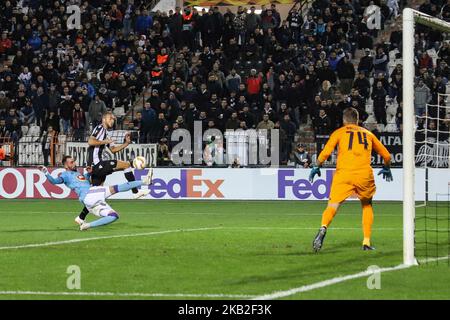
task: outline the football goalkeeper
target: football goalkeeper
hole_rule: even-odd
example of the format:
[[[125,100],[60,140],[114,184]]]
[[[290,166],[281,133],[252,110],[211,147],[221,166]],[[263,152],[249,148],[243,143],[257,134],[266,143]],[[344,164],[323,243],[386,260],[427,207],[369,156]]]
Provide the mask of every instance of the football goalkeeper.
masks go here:
[[[321,227],[313,242],[313,249],[316,253],[321,249],[328,228],[338,210],[341,203],[354,193],[357,195],[361,202],[363,219],[362,219],[364,239],[363,240],[363,250],[373,250],[374,248],[371,244],[371,232],[373,220],[373,216],[372,199],[376,190],[373,173],[371,166],[371,157],[372,149],[382,156],[384,163],[383,169],[377,174],[382,176],[387,181],[392,181],[392,176],[390,168],[391,155],[373,133],[358,125],[359,115],[357,110],[353,108],[346,108],[343,113],[343,126],[335,131],[330,137],[325,147],[318,157],[316,165],[312,168],[309,179],[312,182],[316,174],[320,176],[320,168],[323,163],[331,154],[336,147],[338,148],[336,172],[333,178],[328,205],[323,213],[322,218]]]

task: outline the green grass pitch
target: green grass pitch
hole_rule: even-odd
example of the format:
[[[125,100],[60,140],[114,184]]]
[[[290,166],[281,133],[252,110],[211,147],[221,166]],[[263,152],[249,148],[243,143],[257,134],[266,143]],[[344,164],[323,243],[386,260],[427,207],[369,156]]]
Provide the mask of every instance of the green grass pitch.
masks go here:
[[[313,284],[333,278],[357,273],[366,270],[368,266],[393,267],[402,263],[402,219],[400,202],[374,202],[375,218],[372,242],[378,250],[371,252],[361,251],[362,234],[360,205],[356,202],[349,202],[343,205],[328,232],[323,249],[319,254],[312,253],[311,244],[319,226],[325,202],[287,201],[109,201],[119,213],[121,218],[112,225],[80,232],[73,221],[82,204],[74,200],[0,200],[0,299],[215,299],[220,297],[245,299]],[[439,262],[381,274],[381,290],[368,290],[365,277],[283,297],[287,299],[450,299],[450,269],[446,260]],[[81,289],[69,290],[66,285],[68,277],[67,268],[72,265],[79,266],[81,271]],[[436,256],[448,255],[447,235],[443,232],[438,240],[443,244]],[[21,247],[30,243],[37,246]],[[441,213],[446,216],[446,207]]]

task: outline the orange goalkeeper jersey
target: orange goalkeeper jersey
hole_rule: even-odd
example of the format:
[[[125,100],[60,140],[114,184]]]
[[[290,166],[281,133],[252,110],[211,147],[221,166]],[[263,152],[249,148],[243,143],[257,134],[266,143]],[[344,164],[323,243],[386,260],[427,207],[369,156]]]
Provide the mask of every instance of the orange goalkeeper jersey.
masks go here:
[[[390,161],[391,156],[386,148],[378,139],[375,135],[366,129],[357,125],[349,124],[351,125],[345,125],[332,133],[325,147],[320,154],[318,160],[322,163],[328,158],[336,147],[337,145],[338,148],[336,169],[348,172],[366,170],[371,169],[371,154],[373,149],[375,151],[383,157],[385,163]]]

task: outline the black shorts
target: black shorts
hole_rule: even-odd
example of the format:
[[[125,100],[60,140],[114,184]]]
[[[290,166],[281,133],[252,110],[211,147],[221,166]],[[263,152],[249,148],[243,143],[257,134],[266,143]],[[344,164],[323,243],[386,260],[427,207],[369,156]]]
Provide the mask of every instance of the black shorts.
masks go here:
[[[92,169],[91,182],[93,186],[101,186],[106,179],[106,175],[107,176],[114,172],[115,167],[116,168],[117,164],[117,160],[104,160],[106,161],[101,161],[92,167]]]

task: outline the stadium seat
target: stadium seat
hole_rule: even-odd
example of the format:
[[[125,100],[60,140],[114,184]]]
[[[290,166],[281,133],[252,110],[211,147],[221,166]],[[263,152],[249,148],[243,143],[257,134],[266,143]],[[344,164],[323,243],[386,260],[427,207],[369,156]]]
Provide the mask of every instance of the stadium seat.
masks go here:
[[[24,136],[25,134],[26,136],[29,129],[29,127],[27,126],[21,126],[22,135]]]
[[[27,136],[34,137],[39,137],[40,135],[40,127],[34,124],[32,124],[29,128],[27,132]]]

